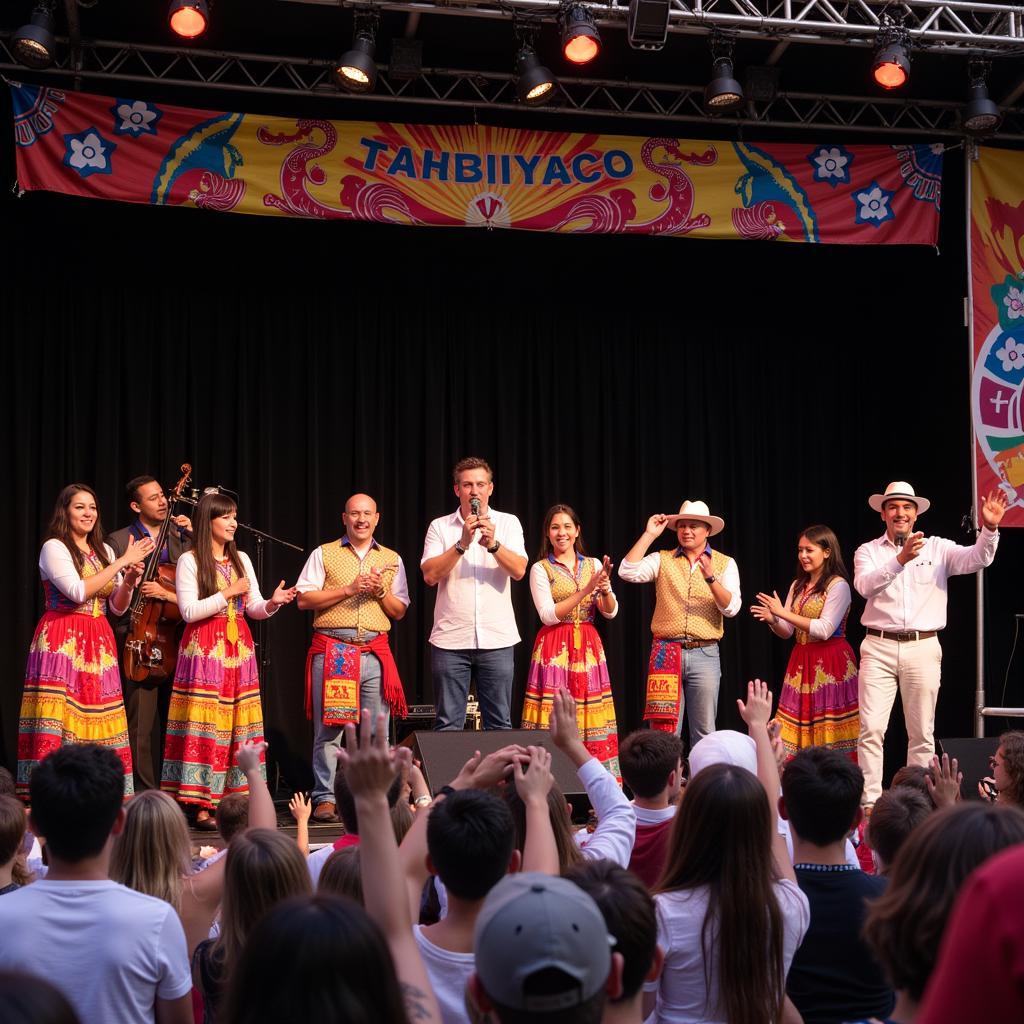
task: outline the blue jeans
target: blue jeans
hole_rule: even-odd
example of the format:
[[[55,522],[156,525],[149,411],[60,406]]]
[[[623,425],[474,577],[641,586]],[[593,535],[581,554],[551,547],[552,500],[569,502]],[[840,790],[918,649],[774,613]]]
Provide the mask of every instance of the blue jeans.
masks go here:
[[[324,655],[315,655],[311,667],[312,705],[314,732],[312,763],[315,782],[311,797],[314,807],[325,801],[334,802],[334,784],[337,762],[336,753],[341,747],[342,729],[336,726],[323,726],[322,719],[323,670]],[[363,652],[360,659],[360,708],[369,710],[372,721],[376,721],[376,715],[382,710],[389,718],[390,708],[381,698],[382,669],[378,658],[371,653]],[[317,630],[334,639],[346,640],[356,636],[356,630],[351,628]],[[376,634],[364,633],[365,639],[372,639]]]
[[[465,723],[466,707],[471,679],[475,677],[484,730],[511,730],[511,700],[514,665],[514,648],[448,650],[431,645],[432,678],[436,707],[435,730],[463,730]]]
[[[681,659],[683,691],[680,703],[680,713],[676,728],[677,735],[681,735],[684,710],[688,717],[690,749],[702,738],[716,730],[716,718],[721,676],[719,644],[680,651]]]

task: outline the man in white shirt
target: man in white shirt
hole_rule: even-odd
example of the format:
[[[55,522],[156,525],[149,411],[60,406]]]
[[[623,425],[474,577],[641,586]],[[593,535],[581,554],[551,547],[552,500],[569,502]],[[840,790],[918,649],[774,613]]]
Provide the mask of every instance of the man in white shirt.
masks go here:
[[[688,719],[690,747],[715,730],[721,672],[719,642],[724,633],[723,618],[736,616],[742,605],[739,574],[735,561],[709,545],[708,540],[725,529],[722,517],[711,515],[706,502],[686,500],[677,515],[655,514],[649,518],[645,531],[623,559],[619,569],[620,578],[631,583],[655,582],[656,602],[651,628],[653,639],[648,675],[644,719],[657,729],[681,733],[684,711]],[[649,554],[648,548],[668,529],[675,529],[679,546]]]
[[[388,641],[392,623],[403,618],[410,603],[406,573],[401,556],[373,539],[380,517],[375,500],[364,493],[349,497],[342,516],[345,532],[342,537],[317,547],[309,557],[296,584],[298,607],[314,611],[314,632],[306,667],[306,708],[314,723],[313,765],[315,784],[311,795],[314,821],[327,823],[339,821],[334,796],[334,780],[344,721],[357,721],[361,709],[368,709],[373,723],[380,712],[404,717],[406,711],[404,694]]]
[[[453,469],[454,491],[460,502],[457,512],[434,520],[427,530],[420,566],[427,586],[438,586],[430,644],[436,715],[435,730],[462,730],[464,725],[471,676],[475,678],[485,729],[510,729],[514,647],[520,640],[511,600],[510,580],[522,580],[528,564],[522,527],[516,516],[491,509],[488,502],[494,488],[491,467],[481,458],[463,458]]]
[[[941,671],[941,649],[937,634],[946,624],[948,576],[974,573],[992,563],[998,543],[998,526],[1006,509],[1006,498],[999,492],[986,498],[980,509],[983,527],[974,545],[968,547],[913,531],[918,516],[930,508],[930,500],[916,495],[909,482],[893,481],[883,493],[870,496],[868,505],[879,513],[886,528],[882,537],[859,546],[854,557],[854,587],[867,603],[861,620],[867,632],[862,644],[859,678],[860,728],[857,759],[865,775],[864,804],[871,807],[882,791],[883,742],[898,685],[901,696],[908,734],[907,764],[929,765],[934,752],[933,728]]]
[[[82,1024],[192,1024],[191,975],[183,928],[174,909],[164,901],[131,890],[108,879],[113,837],[123,829],[124,766],[113,750],[93,744],[64,745],[37,765],[30,782],[32,832],[45,838],[50,863],[47,877],[0,898],[0,967],[36,975],[54,984],[71,1003]]]

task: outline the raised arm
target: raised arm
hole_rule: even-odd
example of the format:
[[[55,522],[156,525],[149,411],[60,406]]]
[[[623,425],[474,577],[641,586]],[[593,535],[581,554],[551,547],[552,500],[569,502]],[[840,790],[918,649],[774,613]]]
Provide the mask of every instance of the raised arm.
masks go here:
[[[619,569],[619,577],[628,582],[648,582],[656,577],[656,572],[652,572],[649,562],[646,557],[649,547],[665,532],[668,516],[659,513],[650,517],[643,532],[622,560]]]
[[[523,854],[522,870],[540,872],[553,875],[560,875],[560,863],[548,805],[548,796],[554,780],[551,770],[551,754],[541,746],[528,746],[526,756],[521,755],[513,774],[516,791],[524,803],[526,814],[526,833]]]

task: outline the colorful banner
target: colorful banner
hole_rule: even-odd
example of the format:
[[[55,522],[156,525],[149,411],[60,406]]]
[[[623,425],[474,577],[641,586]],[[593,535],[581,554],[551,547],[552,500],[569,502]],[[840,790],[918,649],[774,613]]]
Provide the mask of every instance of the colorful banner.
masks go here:
[[[759,144],[682,140],[666,134],[644,138],[470,126],[430,126],[295,119],[169,107],[137,99],[104,97],[12,84],[19,187],[154,205],[190,206],[222,211],[437,226],[470,226],[581,233],[621,233],[861,244],[936,244],[941,190],[942,146]]]
[[[1013,504],[1003,520],[1003,526],[1024,526],[1024,153],[981,147],[971,166],[971,258],[974,365],[972,399],[978,491],[983,495],[999,487]]]

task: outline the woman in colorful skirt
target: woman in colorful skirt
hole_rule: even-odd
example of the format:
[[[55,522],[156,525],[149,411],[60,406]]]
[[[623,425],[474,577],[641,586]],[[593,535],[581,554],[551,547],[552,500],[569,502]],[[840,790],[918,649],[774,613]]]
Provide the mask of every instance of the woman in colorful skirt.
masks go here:
[[[126,796],[133,791],[132,766],[116,644],[106,613],[108,604],[116,615],[124,613],[141,572],[141,564],[154,547],[151,538],[131,542],[120,559],[106,546],[95,492],[84,484],[70,484],[58,496],[39,559],[46,609],[36,628],[28,656],[19,726],[16,792],[27,799],[30,778],[36,764],[63,744],[89,742],[112,747],[124,763]]]
[[[187,625],[181,641],[170,703],[161,787],[188,808],[196,828],[214,830],[213,812],[226,793],[248,792],[245,775],[234,759],[240,743],[263,740],[263,723],[254,643],[245,618],[265,619],[295,598],[296,591],[281,582],[270,599],[263,599],[250,559],[236,548],[234,537],[237,528],[236,503],[223,494],[210,493],[201,498],[195,514],[193,549],[177,561],[176,588],[179,611]]]
[[[617,613],[617,601],[610,587],[610,561],[586,557],[577,514],[570,506],[557,503],[546,512],[540,556],[530,571],[531,594],[543,625],[536,638],[532,654],[522,719],[523,729],[547,729],[554,692],[565,686],[576,701],[581,736],[587,749],[615,778],[620,779],[615,711],[603,645],[593,623],[597,610],[606,618],[613,618]]]
[[[788,663],[777,713],[782,739],[788,757],[809,746],[825,746],[845,752],[855,762],[859,729],[857,665],[854,654],[844,634],[851,601],[849,578],[835,533],[825,525],[808,526],[799,537],[797,574],[783,603],[776,592],[756,594],[758,603],[751,610],[755,618],[767,623],[776,635],[787,638],[796,634],[796,641]]]

